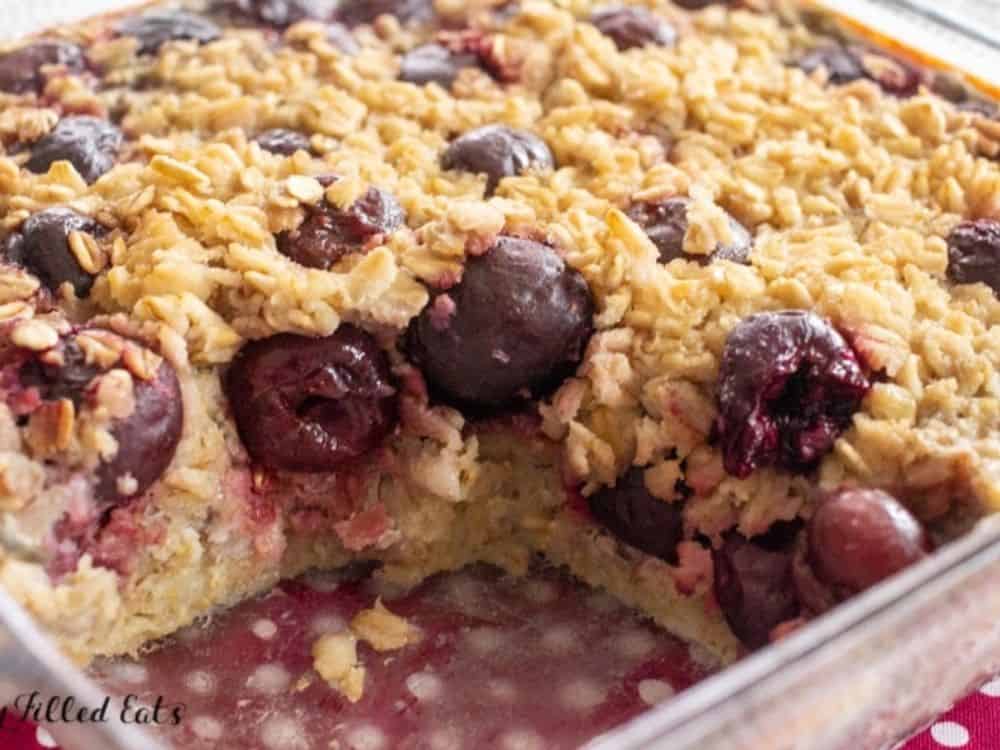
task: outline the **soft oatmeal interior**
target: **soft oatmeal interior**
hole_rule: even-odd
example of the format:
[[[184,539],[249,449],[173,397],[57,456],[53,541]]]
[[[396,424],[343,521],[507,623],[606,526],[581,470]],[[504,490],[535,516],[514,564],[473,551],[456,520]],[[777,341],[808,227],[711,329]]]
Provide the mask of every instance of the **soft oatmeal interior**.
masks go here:
[[[734,527],[750,538],[781,522],[810,516],[817,493],[850,484],[893,491],[925,523],[965,508],[1000,507],[1000,299],[988,285],[949,282],[947,236],[962,220],[1000,218],[1000,123],[960,108],[926,88],[909,97],[892,97],[867,77],[837,86],[789,62],[823,42],[788,10],[714,6],[692,13],[664,0],[642,3],[677,29],[676,43],[621,50],[588,21],[600,2],[528,0],[500,10],[437,0],[439,14],[487,36],[503,78],[465,67],[450,88],[398,81],[401,54],[438,35],[438,28],[405,25],[389,14],[353,30],[359,49],[350,55],[329,40],[325,24],[306,20],[282,30],[235,26],[213,42],[169,41],[154,55],[140,54],[138,40],[108,33],[108,18],[58,32],[83,44],[101,72],[52,76],[42,94],[0,94],[0,224],[9,233],[47,206],[70,206],[104,228],[85,243],[97,279],[84,300],[65,285],[50,296],[31,274],[10,264],[0,270],[0,311],[6,337],[41,335],[94,318],[151,343],[178,371],[185,425],[174,459],[160,481],[128,508],[128,538],[146,540],[115,567],[86,547],[75,569],[54,580],[45,570],[45,525],[29,523],[33,507],[67,507],[77,473],[52,474],[7,407],[0,411],[0,506],[5,512],[0,580],[58,635],[75,658],[131,651],[209,611],[314,565],[339,565],[354,557],[382,560],[381,575],[405,583],[480,559],[523,571],[538,551],[646,610],[667,627],[731,661],[741,648],[717,612],[708,546]],[[594,331],[579,368],[530,415],[483,425],[432,399],[399,346],[399,335],[430,301],[429,289],[461,275],[464,263],[503,233],[543,238],[583,275],[595,300]],[[346,323],[372,333],[387,352],[401,393],[400,426],[371,465],[326,477],[262,473],[249,461],[229,414],[219,375],[246,342],[281,333],[327,336]],[[718,373],[728,334],[754,312],[807,309],[832,322],[877,377],[851,423],[812,475],[762,467],[743,479],[727,474],[715,435]],[[690,490],[683,509],[684,541],[675,563],[656,559],[617,542],[579,514],[565,497],[614,485],[631,466],[643,467],[645,487],[664,502],[676,502],[679,481]],[[405,226],[325,269],[306,267],[277,251],[276,234],[296,229],[322,200],[346,210],[373,186],[392,194],[406,213]],[[488,197],[484,176],[441,167],[441,154],[458,134],[497,122],[533,132],[550,147],[557,167],[506,177]],[[70,113],[111,117],[126,136],[116,165],[90,184],[66,161],[38,174],[24,168],[30,146]],[[683,257],[661,264],[656,246],[627,212],[632,203],[689,197]],[[733,238],[730,215],[753,234],[751,262],[696,262]],[[270,153],[252,138],[275,127],[308,133],[311,152]],[[75,468],[89,466],[80,441]],[[23,331],[32,318],[46,330]]]

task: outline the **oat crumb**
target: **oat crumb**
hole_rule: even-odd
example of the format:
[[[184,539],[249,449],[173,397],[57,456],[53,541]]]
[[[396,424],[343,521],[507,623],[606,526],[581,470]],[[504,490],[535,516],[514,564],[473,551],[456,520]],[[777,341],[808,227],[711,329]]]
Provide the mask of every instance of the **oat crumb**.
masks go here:
[[[377,651],[381,652],[397,650],[420,640],[420,631],[405,619],[389,611],[378,598],[372,608],[359,612],[351,622],[351,628],[354,633]]]
[[[357,638],[349,632],[338,632],[325,634],[315,642],[312,649],[314,669],[331,687],[339,691],[353,704],[363,696],[365,669],[358,661],[357,652]]]

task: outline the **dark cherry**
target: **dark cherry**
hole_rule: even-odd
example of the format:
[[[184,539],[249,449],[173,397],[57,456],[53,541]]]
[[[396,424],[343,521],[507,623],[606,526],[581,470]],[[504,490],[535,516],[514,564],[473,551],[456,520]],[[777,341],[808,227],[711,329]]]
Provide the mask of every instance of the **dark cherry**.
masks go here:
[[[14,94],[41,93],[46,81],[41,69],[44,65],[61,65],[71,72],[82,72],[87,68],[83,50],[77,45],[66,41],[56,40],[42,40],[0,55],[0,91]]]
[[[773,465],[795,472],[809,471],[831,450],[836,439],[849,425],[870,385],[854,351],[828,321],[808,311],[786,311],[755,314],[741,321],[730,334],[724,347],[719,377],[719,412],[715,431],[721,442],[726,472],[744,479],[758,467]]]
[[[48,289],[55,291],[66,281],[71,284],[78,298],[84,298],[89,294],[94,278],[81,268],[69,246],[69,236],[74,230],[98,236],[104,229],[91,218],[65,207],[53,207],[32,215],[24,223],[19,234],[11,236],[6,249],[6,259],[25,268],[37,276]]]
[[[42,73],[42,67],[46,65],[61,65],[71,72],[78,73],[87,69],[87,60],[82,50],[78,45],[59,40],[43,40],[0,55],[0,90],[12,94],[40,93],[45,86],[45,77]]]
[[[591,333],[594,303],[586,281],[549,246],[531,240],[507,236],[499,238],[484,255],[468,257],[460,283],[437,296],[410,325],[405,346],[438,397],[457,405],[492,408],[503,406],[527,397],[544,395],[554,389],[578,364]]]
[[[216,11],[221,12],[238,21],[250,24],[260,24],[282,30],[304,20],[321,20],[326,12],[325,4],[312,0],[220,0],[215,7]]]
[[[87,363],[85,354],[73,338],[62,339],[60,347],[63,362],[59,366],[33,357],[27,360],[19,370],[19,377],[22,385],[27,388],[36,388],[42,401],[57,401],[68,398],[78,408],[82,405],[87,387],[102,371],[95,365]]]
[[[1000,114],[1000,107],[994,102],[988,100],[971,97],[956,104],[957,108],[962,111],[980,115],[990,119],[997,119]]]
[[[821,67],[826,69],[829,82],[836,85],[844,84],[863,78],[868,78],[879,84],[883,91],[897,97],[907,97],[916,94],[924,76],[920,71],[904,62],[894,58],[885,58],[892,61],[892,66],[866,67],[864,57],[870,52],[860,47],[848,47],[835,43],[831,43],[812,50],[806,53],[798,60],[797,65],[808,74]]]
[[[1000,114],[1000,108],[996,102],[981,97],[976,90],[971,88],[958,76],[947,73],[935,73],[927,82],[929,89],[943,99],[953,104],[958,111],[980,115],[989,119],[996,119]]]
[[[165,42],[176,40],[193,40],[202,45],[219,39],[222,32],[216,24],[204,17],[178,10],[169,11],[156,11],[127,18],[119,24],[116,30],[119,35],[136,38],[140,44],[138,53],[142,55],[156,53]]]
[[[802,614],[809,617],[818,616],[828,611],[840,603],[843,592],[836,592],[828,585],[819,579],[810,560],[808,533],[803,530],[796,541],[792,566],[796,595],[802,609]]]
[[[766,535],[749,539],[735,531],[727,533],[720,548],[713,551],[715,596],[726,620],[736,637],[751,651],[769,644],[771,631],[777,626],[796,617],[799,613],[792,567],[795,539],[800,527],[794,523],[783,522],[775,525]]]
[[[183,402],[179,383],[174,368],[164,359],[152,379],[143,380],[133,376],[134,409],[129,416],[117,419],[111,424],[111,433],[118,445],[116,454],[108,461],[102,461],[96,470],[95,497],[102,511],[118,506],[143,493],[162,475],[172,460],[181,436],[183,425]],[[22,385],[37,388],[42,401],[69,399],[79,408],[84,402],[97,377],[108,371],[87,362],[82,351],[73,338],[66,338],[60,343],[63,365],[54,365],[32,357],[19,369]],[[125,493],[119,488],[119,480],[129,474],[136,482],[133,491]]]
[[[850,49],[838,44],[829,44],[811,50],[804,54],[797,62],[798,67],[809,75],[821,67],[825,69],[830,83],[838,85],[867,77],[866,72],[860,60]]]
[[[842,489],[832,493],[820,502],[808,524],[808,558],[818,579],[834,589],[848,595],[863,591],[927,556],[932,548],[928,535],[922,525],[909,510],[891,495],[879,489]]]
[[[645,8],[637,6],[614,6],[595,11],[589,21],[603,34],[613,40],[619,50],[624,50],[652,45],[661,46],[672,46],[676,41],[677,35],[675,30],[669,23]]]
[[[52,131],[34,144],[25,168],[37,174],[44,174],[55,161],[68,160],[84,180],[90,185],[114,166],[123,140],[123,135],[116,126],[105,120],[90,116],[70,116],[61,120]]]
[[[109,504],[115,505],[142,494],[165,472],[175,453],[183,429],[183,405],[179,382],[173,367],[164,360],[152,380],[134,379],[135,408],[130,416],[117,421],[111,432],[118,444],[118,451],[111,461],[102,463],[97,471],[96,497]],[[120,491],[118,480],[126,474],[131,475],[137,482],[135,492],[124,494]]]
[[[673,564],[677,564],[677,545],[683,538],[683,502],[679,499],[673,502],[667,502],[652,495],[645,486],[643,468],[633,467],[619,479],[614,487],[606,487],[588,497],[587,501],[592,514],[600,523],[619,539],[644,552]]]
[[[880,87],[884,92],[897,97],[904,98],[914,96],[918,91],[920,86],[924,81],[924,74],[917,68],[901,60],[894,58],[890,58],[894,64],[893,66],[877,70],[869,70],[868,74]]]
[[[947,270],[948,279],[957,284],[983,283],[990,287],[994,293],[1000,295],[1000,221],[992,219],[980,219],[963,222],[955,227],[947,238],[949,260]]]
[[[0,261],[6,262],[20,266],[24,266],[23,235],[19,232],[11,232],[5,236],[0,244]]]
[[[733,217],[729,217],[732,240],[726,245],[719,244],[710,255],[694,255],[686,253],[683,248],[684,238],[688,228],[687,214],[691,200],[681,197],[675,197],[660,201],[634,204],[627,212],[629,217],[642,228],[658,250],[660,262],[665,264],[677,258],[684,258],[705,265],[714,260],[726,260],[741,264],[749,264],[753,240],[748,230]]]
[[[455,52],[443,45],[435,43],[428,43],[417,47],[405,54],[402,58],[399,79],[406,82],[422,85],[436,83],[445,88],[451,88],[461,69],[479,67],[479,56],[471,52]]]
[[[969,100],[973,93],[960,77],[949,72],[935,71],[934,75],[928,81],[929,90],[946,100],[956,105]]]
[[[351,32],[347,27],[340,23],[331,23],[327,25],[327,41],[346,55],[352,56],[357,54],[360,50],[360,46]]]
[[[530,168],[541,169],[550,169],[554,167],[554,158],[547,144],[533,133],[499,125],[489,125],[467,132],[453,141],[442,155],[442,165],[444,169],[454,169],[487,175],[486,193],[491,195],[504,177],[519,175]]]
[[[285,333],[247,344],[234,359],[225,380],[225,390],[241,437],[248,452],[255,462],[273,469],[306,472],[328,471],[352,462],[379,446],[397,424],[397,399],[387,356],[370,335],[352,326],[343,324],[333,335],[323,338],[309,338]]]
[[[273,128],[260,133],[252,139],[265,150],[280,155],[289,156],[300,150],[311,151],[310,137],[301,132],[283,128]]]
[[[312,268],[327,269],[348,254],[363,251],[368,243],[378,236],[386,237],[405,223],[405,212],[392,195],[378,188],[371,187],[347,209],[343,210],[324,200],[317,206],[308,208],[306,218],[297,229],[283,232],[277,236],[277,246],[279,251],[296,262]]]
[[[433,0],[342,0],[335,12],[336,20],[352,28],[359,25],[372,23],[381,15],[392,15],[402,24],[423,24],[431,21],[435,16]]]

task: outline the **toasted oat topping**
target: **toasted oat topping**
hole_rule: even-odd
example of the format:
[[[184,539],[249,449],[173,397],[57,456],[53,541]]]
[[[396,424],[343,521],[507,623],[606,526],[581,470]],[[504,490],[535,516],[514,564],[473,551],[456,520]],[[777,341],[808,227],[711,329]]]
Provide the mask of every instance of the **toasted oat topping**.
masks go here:
[[[492,41],[531,59],[530,74],[509,81],[470,75],[446,90],[395,80],[402,54],[439,37],[436,24],[411,25],[387,15],[353,30],[361,49],[351,56],[328,43],[323,25],[307,19],[280,32],[244,27],[208,44],[168,39],[152,54],[141,54],[123,38],[95,40],[87,55],[102,64],[105,86],[97,91],[70,74],[54,92],[59,100],[119,114],[128,142],[117,164],[94,186],[60,163],[37,175],[20,167],[17,155],[0,160],[0,208],[14,218],[59,203],[86,207],[120,228],[108,257],[79,235],[69,243],[81,268],[98,274],[90,297],[99,308],[166,324],[183,336],[195,364],[225,363],[244,340],[281,332],[328,335],[345,319],[400,331],[428,304],[426,285],[460,277],[466,252],[486,246],[500,228],[529,226],[566,249],[566,262],[583,273],[598,302],[597,329],[629,332],[628,370],[606,371],[603,358],[584,363],[585,391],[573,416],[561,427],[574,475],[590,488],[609,483],[639,456],[649,462],[687,458],[681,427],[641,396],[648,382],[667,380],[713,399],[723,342],[740,318],[765,309],[809,309],[831,320],[888,380],[875,386],[861,415],[820,468],[823,483],[875,477],[904,484],[917,467],[941,464],[941,445],[969,455],[974,466],[995,461],[983,431],[996,407],[999,303],[984,285],[950,283],[946,237],[963,219],[1000,216],[1000,176],[989,121],[927,91],[890,96],[868,79],[831,83],[788,64],[831,42],[772,15],[719,6],[691,13],[664,1],[651,10],[678,30],[677,44],[619,48],[590,23],[601,4],[576,3],[571,11],[537,0],[486,14]],[[299,229],[318,199],[313,177],[334,173],[355,198],[374,186],[392,193],[406,213],[406,226],[330,270],[304,267],[277,251],[276,236]],[[489,198],[479,175],[442,168],[441,157],[456,135],[498,123],[536,135],[551,148],[557,168],[505,177]],[[683,251],[707,252],[728,237],[727,215],[751,231],[754,246],[751,265],[656,264],[657,250],[620,210],[672,196],[693,198]],[[726,505],[738,520],[752,497],[804,496],[794,477],[762,470],[748,479],[725,478],[696,513],[695,523]],[[309,134],[317,152],[268,153],[249,142],[268,127]],[[964,478],[947,469],[941,482],[960,479],[991,502],[998,494],[985,464]],[[867,51],[861,56],[871,76],[904,68]],[[629,385],[606,403],[607,382],[624,377]]]

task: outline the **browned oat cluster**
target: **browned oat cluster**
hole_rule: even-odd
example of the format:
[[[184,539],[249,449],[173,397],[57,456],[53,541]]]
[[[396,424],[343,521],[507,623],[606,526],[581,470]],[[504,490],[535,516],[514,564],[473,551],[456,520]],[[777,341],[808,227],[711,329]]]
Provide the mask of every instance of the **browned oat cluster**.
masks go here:
[[[220,0],[209,6],[102,18],[0,51],[0,232],[4,262],[0,272],[0,581],[79,658],[133,651],[199,616],[310,567],[376,559],[385,579],[406,584],[480,559],[522,572],[537,552],[635,605],[724,662],[767,641],[772,627],[817,613],[925,555],[954,522],[1000,505],[1000,124],[991,105],[935,74],[833,35],[791,4],[646,0],[622,7],[582,0],[344,0],[328,14],[308,0]],[[891,517],[897,538],[844,537],[855,517],[872,530]],[[836,564],[860,548],[874,551],[848,570]],[[750,571],[766,571],[767,590],[755,590]]]

